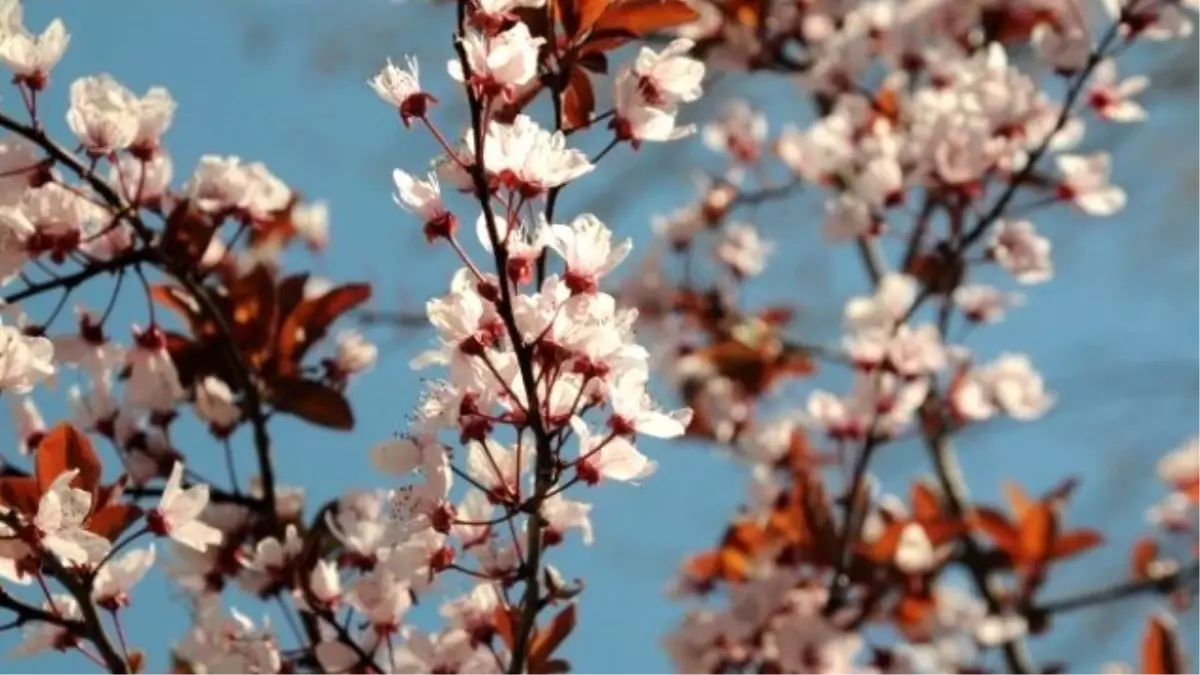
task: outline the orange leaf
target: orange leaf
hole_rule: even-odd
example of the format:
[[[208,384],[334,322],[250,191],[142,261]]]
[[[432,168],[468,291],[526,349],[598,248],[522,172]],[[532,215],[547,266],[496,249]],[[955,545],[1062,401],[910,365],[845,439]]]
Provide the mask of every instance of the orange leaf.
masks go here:
[[[1051,547],[1049,558],[1055,560],[1074,556],[1102,544],[1104,540],[1101,534],[1093,530],[1075,530],[1056,537]]]
[[[1141,647],[1141,662],[1139,672],[1149,675],[1168,675],[1188,672],[1178,639],[1174,620],[1165,614],[1149,616]]]
[[[1004,515],[992,509],[984,507],[978,507],[971,513],[970,520],[972,525],[986,533],[996,544],[1013,558],[1019,557],[1021,549],[1021,534],[1008,520]]]
[[[595,23],[593,30],[596,34],[608,32],[643,37],[658,31],[692,22],[699,18],[699,14],[682,0],[627,0],[609,5]]]
[[[324,427],[341,430],[349,430],[353,428],[354,422],[353,413],[347,400],[342,394],[318,382],[294,378],[279,378],[273,382],[273,395],[271,402],[278,411],[287,413]]]
[[[590,122],[595,106],[595,97],[591,82],[584,70],[577,68],[571,70],[569,84],[563,96],[563,110],[565,129],[571,130],[587,126]]]
[[[710,551],[693,556],[684,562],[682,571],[683,575],[691,585],[702,592],[710,588],[715,581],[721,577],[721,551]]]
[[[927,639],[929,634],[929,624],[928,619],[937,606],[932,597],[926,594],[917,594],[907,593],[897,602],[892,612],[892,617],[905,636],[914,641]]]
[[[1013,482],[1006,481],[1003,487],[1006,499],[1015,520],[1019,522],[1024,519],[1029,510],[1033,505],[1019,485]]]
[[[579,24],[577,30],[569,35],[573,38],[578,35],[590,30],[609,7],[610,0],[576,0],[578,20]]]
[[[931,521],[940,519],[942,514],[941,499],[926,483],[918,481],[912,485],[910,499],[912,503],[913,515],[919,521]]]
[[[895,556],[902,534],[909,523],[897,522],[886,528],[880,536],[869,544],[862,543],[858,547],[859,553],[873,562],[880,565],[889,565]]]
[[[1020,550],[1022,562],[1029,564],[1035,564],[1049,561],[1052,545],[1057,535],[1057,518],[1048,505],[1043,503],[1038,503],[1030,508],[1019,522],[1021,546]]]
[[[1149,567],[1158,559],[1159,547],[1157,541],[1148,537],[1138,540],[1133,549],[1131,559],[1131,573],[1134,579],[1139,581],[1149,579],[1150,575]]]
[[[944,519],[936,521],[923,523],[926,534],[933,546],[940,546],[949,542],[961,536],[966,529],[966,525],[960,521],[948,519]]]
[[[42,438],[35,452],[35,473],[39,494],[44,494],[55,479],[63,473],[70,470],[78,470],[78,474],[71,482],[72,486],[94,494],[100,480],[101,472],[101,465],[88,438],[68,424],[62,423],[55,427]]]
[[[493,621],[496,631],[510,651],[513,649],[515,642],[515,623],[513,615],[513,610],[503,607],[497,606],[493,612]]]
[[[546,629],[537,631],[532,640],[529,649],[529,659],[531,667],[531,672],[534,672],[534,664],[545,664],[553,653],[570,634],[576,625],[576,605],[572,603],[568,605],[551,620]]]

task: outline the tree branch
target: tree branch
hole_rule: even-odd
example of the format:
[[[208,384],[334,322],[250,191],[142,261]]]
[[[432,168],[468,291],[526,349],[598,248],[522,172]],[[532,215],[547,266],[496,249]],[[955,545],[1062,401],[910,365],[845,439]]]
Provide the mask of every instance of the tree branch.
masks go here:
[[[1170,574],[1160,577],[1118,583],[1036,605],[1033,611],[1039,614],[1049,615],[1065,613],[1097,605],[1126,599],[1144,593],[1152,592],[1165,594],[1184,587],[1189,584],[1196,584],[1200,571],[1200,559]]]
[[[261,396],[250,369],[233,342],[231,328],[208,290],[195,275],[195,271],[167,257],[160,250],[149,248],[142,253],[155,267],[180,283],[196,300],[215,322],[220,332],[220,342],[233,369],[235,385],[245,393],[248,418],[252,426],[263,494],[261,515],[265,516],[266,528],[274,534],[278,528],[278,515],[276,511],[276,490],[270,442]],[[6,129],[38,145],[54,160],[63,164],[84,181],[116,211],[114,218],[128,220],[148,248],[154,246],[152,231],[141,218],[136,207],[127,203],[117,190],[82,164],[75,155],[49,138],[43,130],[20,122],[4,114],[0,114],[0,128]],[[95,272],[85,276],[75,275],[77,284],[102,272]]]
[[[922,434],[928,448],[946,504],[952,516],[961,520],[967,517],[970,500],[965,482],[955,454],[949,442],[949,429],[941,415],[940,401],[932,394],[926,405],[937,406],[937,428],[927,429],[922,425]],[[970,532],[965,532],[960,539],[964,550],[962,561],[988,608],[989,613],[997,614],[1003,611],[998,592],[993,586],[991,577],[987,567],[984,552]],[[1018,639],[1003,644],[1002,649],[1009,671],[1013,673],[1031,673],[1038,672],[1023,641]]]

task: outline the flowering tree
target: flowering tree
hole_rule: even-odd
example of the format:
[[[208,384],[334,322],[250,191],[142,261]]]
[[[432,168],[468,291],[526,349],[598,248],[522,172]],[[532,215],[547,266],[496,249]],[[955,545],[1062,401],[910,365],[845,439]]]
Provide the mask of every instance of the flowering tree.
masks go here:
[[[594,536],[582,487],[614,482],[651,483],[656,463],[636,448],[638,438],[700,437],[752,463],[755,489],[715,549],[687,561],[678,588],[687,595],[721,594],[729,609],[696,609],[667,642],[681,671],[971,670],[995,647],[1013,672],[1041,672],[1021,639],[1048,629],[1056,613],[1147,591],[1189,601],[1198,570],[1166,547],[1173,542],[1195,554],[1200,452],[1193,441],[1161,463],[1170,496],[1154,511],[1161,530],[1133,547],[1133,576],[1079,597],[1044,599],[1040,591],[1056,562],[1100,545],[1099,531],[1064,524],[1071,482],[1035,499],[1012,485],[1008,512],[970,501],[950,447],[955,432],[1000,416],[1033,421],[1054,402],[1028,358],[1013,353],[980,365],[958,341],[966,326],[997,323],[1017,296],[973,279],[994,267],[1027,286],[1053,277],[1049,246],[1026,216],[1061,205],[1104,216],[1124,205],[1103,154],[1070,154],[1088,110],[1105,123],[1136,122],[1146,114],[1134,98],[1147,81],[1118,77],[1114,59],[1138,43],[1188,35],[1191,25],[1175,0],[1130,0],[1100,17],[1067,0],[749,3],[619,0],[458,2],[447,70],[466,104],[466,119],[445,119],[412,61],[387,64],[368,84],[409,133],[428,133],[444,150],[427,171],[396,169],[394,199],[449,258],[447,292],[425,306],[436,337],[412,367],[439,367],[404,433],[369,450],[373,466],[396,482],[389,491],[354,491],[314,509],[276,480],[270,420],[280,414],[336,430],[354,427],[345,386],[376,360],[376,349],[353,330],[327,338],[338,319],[370,300],[371,286],[284,272],[283,252],[297,246],[322,247],[328,239],[325,206],[306,202],[261,164],[210,154],[177,188],[165,139],[176,105],[162,87],[138,97],[108,75],[80,78],[59,98],[50,78],[70,39],[60,20],[33,35],[16,0],[0,1],[0,59],[12,70],[19,110],[0,112],[0,274],[6,278],[0,389],[13,402],[24,460],[6,463],[0,483],[0,608],[23,633],[22,654],[53,650],[80,654],[108,672],[139,672],[155,654],[122,624],[122,614],[165,540],[168,573],[188,597],[193,626],[170,650],[178,672],[565,672],[581,582],[567,580],[547,559],[574,529],[585,544]],[[766,118],[736,102],[702,137],[730,157],[730,169],[656,229],[681,261],[679,281],[648,267],[615,297],[601,289],[632,248],[592,214],[556,214],[559,193],[617,150],[650,153],[695,131],[677,116],[701,96],[708,69],[775,72],[803,82],[819,114],[807,129],[790,128],[768,145]],[[731,220],[739,207],[787,197],[800,186],[828,191],[825,230],[832,242],[858,246],[875,290],[845,303],[846,339],[838,348],[798,343],[783,336],[791,308],[742,308],[738,290],[763,273],[771,250],[751,224]],[[259,473],[248,481],[200,478],[171,438],[172,424],[193,413],[230,457],[235,432],[246,427]],[[883,446],[908,435],[925,441],[938,483],[914,485],[907,505],[872,488],[870,461]],[[767,421],[757,414],[785,380],[804,377],[825,361],[854,373],[849,395],[815,391],[798,412]],[[1170,616],[1149,618],[1140,667],[1147,672],[1185,672]],[[72,419],[47,426],[29,394],[74,369],[85,386],[69,389]],[[296,630],[284,637],[224,594],[234,586],[277,607]],[[688,407],[665,412],[646,393],[652,371],[674,384]],[[107,304],[62,321],[65,304],[84,287],[106,289]],[[440,602],[443,625],[428,633],[405,619],[415,603]],[[70,142],[46,134],[45,110],[65,97]],[[128,336],[111,320],[119,299],[145,311]],[[958,567],[976,582],[976,596],[956,595],[942,579]],[[1037,65],[1019,69],[1008,54],[1033,45]],[[708,252],[718,263],[705,281],[692,259]],[[863,648],[864,632],[891,626],[885,640]],[[788,182],[769,182],[773,162],[787,168]],[[653,352],[634,338],[635,323],[659,347]],[[550,101],[545,122],[533,118],[537,101]],[[610,68],[626,46],[634,58]]]

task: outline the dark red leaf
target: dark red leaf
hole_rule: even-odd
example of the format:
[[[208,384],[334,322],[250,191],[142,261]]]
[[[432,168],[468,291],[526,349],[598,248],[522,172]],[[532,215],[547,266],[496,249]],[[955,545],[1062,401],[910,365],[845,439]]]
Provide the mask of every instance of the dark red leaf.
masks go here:
[[[193,206],[189,201],[184,200],[178,203],[168,216],[159,247],[164,255],[169,259],[190,267],[199,262],[207,250],[218,227],[212,217],[202,210]]]
[[[168,285],[152,285],[150,291],[151,297],[161,305],[173,311],[186,321],[192,333],[198,337],[212,334],[213,330],[204,328],[205,321],[200,307],[193,297],[180,287]]]
[[[304,290],[311,276],[307,273],[300,273],[283,278],[278,284],[277,301],[280,317],[285,320],[289,317],[304,299]]]
[[[339,430],[349,430],[353,428],[354,420],[350,405],[342,394],[320,383],[296,378],[279,378],[273,382],[272,404],[279,411],[296,416],[318,425]]]
[[[281,373],[292,374],[296,372],[296,367],[311,346],[324,337],[332,323],[340,316],[370,299],[372,286],[364,283],[340,285],[319,297],[301,301],[283,323],[279,337],[278,353]]]
[[[142,511],[139,507],[129,504],[110,504],[92,514],[87,523],[88,530],[113,542],[134,522],[142,516]]]
[[[27,515],[35,515],[38,509],[40,494],[37,481],[34,477],[26,476],[8,476],[0,479],[0,503]]]
[[[563,97],[563,109],[565,129],[571,130],[587,126],[590,122],[595,106],[595,98],[593,88],[588,75],[582,69],[576,68],[571,71],[569,83]]]
[[[251,365],[256,367],[262,364],[269,355],[269,348],[272,344],[276,329],[278,308],[273,273],[265,266],[261,265],[235,280],[230,287],[230,326],[235,342],[248,357]]]
[[[584,69],[597,74],[608,74],[608,61],[606,56],[602,53],[597,52],[579,56],[576,61],[576,65]]]

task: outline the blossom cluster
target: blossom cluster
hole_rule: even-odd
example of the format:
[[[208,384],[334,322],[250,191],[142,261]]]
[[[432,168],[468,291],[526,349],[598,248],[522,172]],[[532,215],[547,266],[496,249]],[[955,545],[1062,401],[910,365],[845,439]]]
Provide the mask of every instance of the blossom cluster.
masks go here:
[[[282,273],[284,248],[298,241],[317,251],[329,243],[329,213],[324,203],[306,203],[263,163],[206,154],[179,188],[165,139],[178,107],[165,87],[137,95],[109,74],[81,77],[69,85],[66,120],[77,150],[70,152],[44,135],[40,116],[53,92],[52,73],[70,39],[60,19],[38,36],[27,32],[18,1],[0,4],[0,58],[12,71],[28,123],[3,113],[0,161],[0,272],[7,287],[0,380],[33,470],[0,478],[1,574],[6,582],[42,589],[42,602],[0,601],[27,630],[19,653],[76,652],[115,673],[141,669],[148,655],[127,645],[121,619],[137,584],[158,561],[192,606],[193,626],[171,646],[172,660],[192,672],[435,672],[548,671],[564,661],[552,652],[571,631],[578,587],[545,562],[545,552],[577,529],[584,544],[592,542],[591,503],[568,496],[568,489],[608,481],[637,483],[650,478],[658,465],[636,447],[639,437],[680,437],[690,422],[690,410],[662,411],[648,396],[649,354],[633,336],[637,313],[600,288],[632,249],[592,213],[556,219],[554,197],[616,147],[680,139],[695,130],[677,122],[682,105],[698,99],[705,66],[688,55],[694,43],[680,38],[660,51],[644,47],[612,77],[613,110],[598,114],[573,104],[547,127],[522,110],[543,83],[548,49],[543,1],[467,5],[446,71],[470,104],[470,126],[458,141],[449,142],[432,117],[439,101],[423,88],[416,60],[387,65],[367,83],[407,127],[422,126],[445,150],[424,172],[394,171],[395,202],[417,219],[429,243],[453,252],[460,263],[445,294],[426,303],[436,344],[411,362],[418,369],[441,365],[446,376],[431,381],[403,433],[370,449],[371,462],[393,487],[350,491],[306,519],[304,490],[275,483],[267,421],[277,413],[339,430],[355,422],[344,392],[352,377],[371,368],[378,351],[359,332],[342,331],[317,364],[305,359],[339,318],[370,298],[370,287]],[[171,436],[172,423],[190,411],[226,449],[231,486],[222,490],[192,471]],[[569,48],[599,55],[636,36],[591,45],[604,22],[655,20],[664,27],[693,15],[679,2],[663,18],[655,6],[622,18],[593,15]],[[300,616],[304,632],[290,648],[269,614],[258,621],[224,598],[233,586]],[[149,314],[124,343],[107,332],[127,275],[140,281]],[[56,321],[75,287],[108,274],[117,276],[105,309],[77,308],[74,328],[59,330]],[[49,427],[33,398],[67,370],[78,371],[80,386],[70,387],[71,421]],[[475,584],[442,605],[443,629],[430,632],[405,620],[411,606],[445,590],[444,574]],[[239,486],[232,456],[238,429],[249,428],[260,473]],[[592,128],[609,135],[608,147],[591,158],[566,135]],[[92,437],[110,442],[120,462],[120,476],[106,484]],[[43,322],[20,302],[57,289],[62,299]],[[570,73],[571,98],[592,91],[591,75]],[[462,211],[472,211],[475,235],[464,242],[459,226]],[[183,324],[182,333],[161,322],[154,307],[171,311]],[[165,557],[154,544],[137,544],[151,536],[168,539]],[[543,623],[546,606],[566,607]]]
[[[1057,208],[1101,218],[1126,206],[1107,154],[1082,149],[1085,124],[1138,124],[1150,79],[1118,70],[1118,57],[1136,45],[1191,35],[1190,0],[1106,0],[1102,18],[1056,0],[731,2],[724,0],[461,0],[445,76],[466,110],[449,128],[415,58],[388,62],[365,84],[409,133],[427,133],[441,150],[426,166],[395,169],[393,202],[452,263],[443,292],[424,304],[430,344],[409,365],[430,376],[404,428],[366,453],[386,488],[351,489],[311,510],[304,489],[277,482],[269,424],[279,414],[332,430],[354,428],[347,388],[379,358],[376,346],[354,329],[329,335],[337,322],[370,300],[372,287],[284,271],[290,245],[321,251],[331,240],[327,205],[309,202],[262,163],[208,153],[178,182],[167,140],[178,106],[163,86],[136,95],[108,73],[82,77],[63,88],[69,143],[50,140],[43,120],[70,37],[61,20],[29,32],[18,0],[0,0],[0,62],[11,71],[18,112],[0,111],[0,391],[9,398],[20,454],[0,478],[0,607],[24,633],[19,655],[60,650],[112,672],[140,672],[151,657],[122,622],[142,580],[158,563],[187,602],[192,624],[169,648],[174,669],[190,672],[568,672],[561,646],[574,630],[581,584],[549,559],[570,538],[589,545],[597,538],[586,490],[602,483],[651,484],[658,466],[645,438],[707,440],[727,447],[751,465],[747,502],[713,548],[687,560],[672,589],[683,597],[722,596],[689,612],[664,645],[682,672],[954,672],[980,669],[995,649],[1013,672],[1040,672],[1022,638],[1047,631],[1056,613],[1093,602],[1092,596],[1055,600],[1043,592],[1058,563],[1103,545],[1100,531],[1067,525],[1070,479],[1035,497],[1006,484],[1007,509],[971,502],[954,459],[955,434],[1002,418],[1031,423],[1057,400],[1029,357],[1013,350],[983,359],[964,343],[1022,306],[1024,291],[1055,278],[1052,249],[1039,216]],[[871,286],[844,302],[840,343],[830,346],[793,338],[791,306],[743,309],[744,289],[789,259],[742,212],[804,189],[820,193],[819,229],[829,244],[857,248]],[[700,182],[697,201],[653,222],[661,244],[618,292],[607,292],[633,247],[597,214],[556,214],[561,191],[600,180],[598,165],[613,152],[641,153],[695,134],[726,166]],[[1162,459],[1157,471],[1169,494],[1147,514],[1156,529],[1133,546],[1132,579],[1101,597],[1154,591],[1182,606],[1192,600],[1200,453],[1194,440]],[[811,124],[773,129],[767,115],[736,99],[700,130],[682,118],[712,70],[780,74],[799,83],[817,112]],[[883,493],[869,463],[899,439],[917,439],[928,449],[937,479],[913,482],[906,499]],[[173,430],[191,414],[226,453],[229,487],[198,474]],[[1166,613],[1147,621],[1142,671],[1180,672],[1178,637]],[[790,381],[810,377],[820,364],[845,369],[845,389],[815,389],[771,419],[762,414]],[[67,373],[70,420],[47,425],[38,405]],[[110,301],[60,320],[77,287],[108,284]],[[114,331],[114,306],[129,294],[145,296],[145,320]],[[648,393],[656,372],[674,385],[686,408],[664,409]],[[433,627],[412,617],[416,604],[435,605],[440,623]],[[255,461],[258,474],[239,482],[235,452]],[[692,262],[707,253],[713,278],[700,280]],[[949,581],[953,568],[966,571],[973,589]],[[678,260],[682,279],[674,282],[662,250]],[[110,476],[93,441],[111,446]],[[866,637],[886,624],[890,642]],[[552,116],[535,113],[544,94]]]
[[[4,324],[0,326],[0,387],[12,410],[15,446],[33,465],[27,473],[7,452],[0,492],[2,606],[25,630],[19,656],[50,650],[78,653],[111,672],[128,672],[148,657],[125,644],[121,617],[138,584],[157,561],[195,600],[196,626],[174,646],[175,657],[209,671],[279,672],[284,660],[273,631],[222,607],[219,592],[229,581],[264,597],[277,593],[288,556],[295,557],[304,491],[274,484],[265,434],[255,444],[262,475],[224,491],[192,471],[171,430],[181,415],[192,414],[232,453],[231,437],[240,427],[254,427],[264,434],[268,414],[291,414],[316,424],[346,429],[352,422],[342,393],[352,377],[372,367],[377,349],[355,331],[343,331],[330,341],[318,365],[301,363],[339,316],[369,297],[370,287],[282,273],[283,251],[296,241],[318,250],[328,242],[329,216],[325,203],[307,203],[261,162],[214,154],[202,156],[189,177],[174,186],[174,165],[165,140],[178,107],[167,89],[155,86],[139,97],[109,74],[81,77],[66,87],[65,116],[74,152],[47,137],[42,116],[56,92],[51,73],[65,53],[70,37],[58,18],[38,35],[26,29],[20,2],[0,2],[0,60],[11,72],[20,112],[0,112],[0,256]],[[70,420],[48,426],[39,407],[65,375],[77,383],[65,388]],[[112,333],[116,304],[141,290],[146,321]],[[109,286],[108,304],[65,311],[77,287]],[[92,438],[110,444],[120,475],[107,476]],[[163,319],[156,306],[180,315],[182,332]],[[22,586],[43,598],[26,604]]]
[[[1119,74],[1117,59],[1135,44],[1189,36],[1192,24],[1181,3],[1138,0],[1105,3],[1103,16],[1091,16],[1075,3],[768,3],[752,8],[727,2],[696,0],[699,20],[679,29],[713,65],[729,71],[777,72],[800,81],[817,114],[805,128],[789,120],[774,134],[767,115],[741,99],[730,100],[700,133],[724,163],[722,172],[699,177],[697,199],[652,223],[661,245],[624,289],[661,347],[655,360],[694,412],[687,435],[723,445],[752,467],[748,496],[714,548],[686,560],[674,589],[684,596],[722,596],[691,611],[665,642],[680,672],[960,672],[980,667],[990,649],[1000,650],[1011,673],[1036,668],[1021,638],[1045,631],[1056,605],[1040,593],[1056,561],[1082,554],[1103,542],[1094,529],[1066,530],[1061,511],[1074,486],[1068,481],[1036,501],[1009,485],[1011,515],[969,502],[952,452],[955,432],[1002,417],[1029,423],[1050,411],[1057,398],[1027,355],[1011,350],[982,359],[962,339],[999,323],[1024,303],[1024,291],[1055,278],[1051,244],[1034,219],[1059,207],[1092,217],[1112,216],[1126,206],[1126,192],[1113,182],[1110,155],[1082,149],[1086,125],[1132,124],[1149,117],[1138,96],[1150,85],[1147,76]],[[747,288],[785,258],[744,214],[763,203],[789,199],[800,190],[819,192],[824,214],[775,224],[798,227],[815,220],[826,243],[856,248],[872,287],[844,302],[840,344],[829,346],[794,337],[791,306],[743,308]],[[928,447],[937,481],[914,483],[909,502],[881,492],[870,462],[893,441],[914,438]],[[1196,449],[1191,445],[1163,460],[1159,470],[1172,495],[1151,511],[1151,522],[1194,537]],[[1173,593],[1195,573],[1147,539],[1137,545],[1141,562],[1130,585]],[[811,376],[820,361],[849,372],[849,386],[840,392],[812,388],[802,406],[784,400],[783,381]],[[895,626],[901,639],[887,645],[863,638],[870,625]],[[972,574],[974,590],[943,581],[943,572],[958,566]],[[1051,541],[1023,548],[1017,541],[1049,521]],[[1169,622],[1155,618],[1147,635],[1157,640]],[[763,408],[788,412],[763,419]]]

